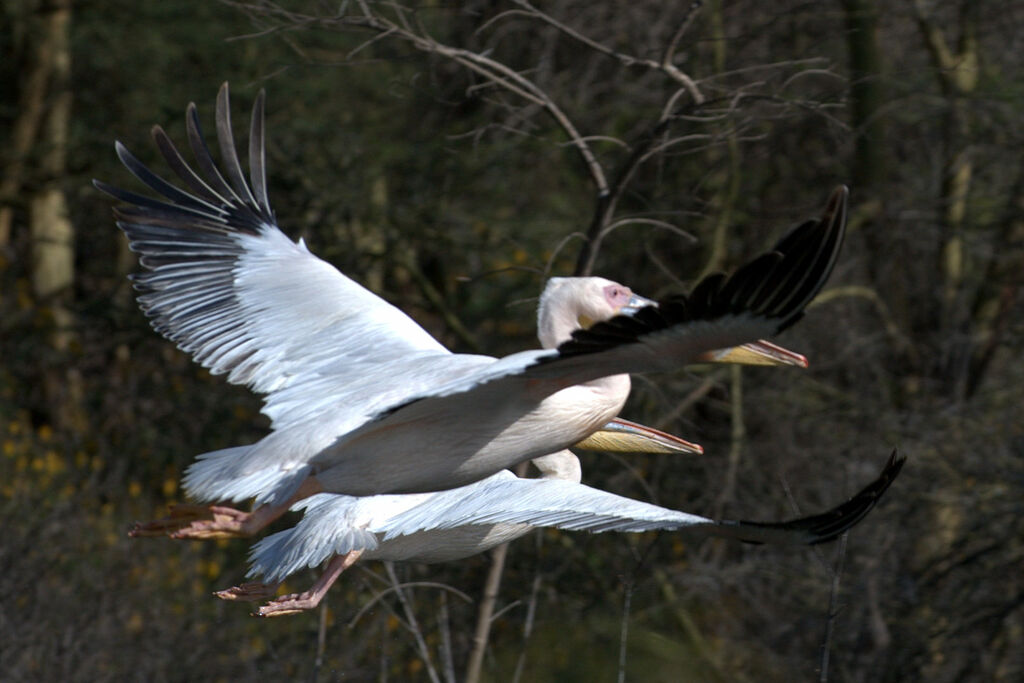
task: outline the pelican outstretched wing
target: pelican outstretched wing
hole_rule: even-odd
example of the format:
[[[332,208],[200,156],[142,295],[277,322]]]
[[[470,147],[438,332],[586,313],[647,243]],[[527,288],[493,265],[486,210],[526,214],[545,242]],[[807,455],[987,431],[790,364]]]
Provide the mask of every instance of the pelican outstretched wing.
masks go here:
[[[190,103],[186,116],[188,138],[199,172],[191,168],[159,125],[153,128],[153,137],[165,160],[187,189],[178,188],[149,170],[119,142],[115,151],[130,173],[164,198],[156,199],[94,181],[97,188],[129,204],[114,209],[119,224],[146,270],[133,277],[139,301],[155,329],[215,374],[226,374],[229,382],[246,385],[261,394],[280,392],[299,380],[314,382],[320,375],[342,365],[347,382],[387,383],[389,372],[380,370],[393,361],[447,355],[448,351],[413,320],[309,252],[302,240],[294,243],[279,230],[268,200],[265,169],[264,93],[259,94],[253,108],[249,145],[250,176],[247,181],[236,152],[231,125],[228,88],[224,83],[217,99],[217,136],[222,160],[221,173],[204,139],[195,105]],[[274,420],[295,407],[293,394],[276,403],[272,394],[264,411]],[[313,407],[307,406],[291,415],[307,415]],[[306,393],[305,403],[318,401],[316,394]]]
[[[408,401],[468,393],[463,400],[474,402],[473,392],[487,383],[504,382],[499,392],[510,391],[516,383],[550,379],[557,388],[616,374],[670,370],[694,362],[705,351],[728,348],[774,336],[800,320],[808,303],[818,294],[831,273],[843,243],[847,212],[848,189],[842,185],[831,194],[821,218],[804,222],[784,236],[772,249],[749,262],[729,276],[714,274],[703,278],[689,295],[675,295],[657,303],[574,332],[571,339],[554,350],[525,351],[501,359],[497,365],[480,367],[477,372],[436,387]]]
[[[831,541],[860,522],[876,504],[900,472],[905,460],[894,451],[878,477],[847,501],[823,513],[780,522],[721,521],[637,501],[566,480],[550,479],[521,479],[506,470],[471,485],[436,493],[354,497],[336,494],[317,494],[292,507],[305,513],[297,526],[268,536],[252,546],[249,576],[263,575],[266,581],[274,583],[302,569],[319,565],[331,557],[356,550],[375,551],[386,558],[389,546],[402,536],[402,555],[415,561],[415,537],[420,536],[425,556],[437,550],[432,546],[445,541],[444,531],[504,524],[522,528],[515,533],[522,535],[531,527],[549,527],[590,532],[672,530],[703,536],[724,537],[755,544],[809,545]]]
[[[832,540],[858,523],[874,506],[901,470],[905,460],[894,451],[879,476],[849,500],[824,513],[780,522],[719,521],[630,499],[580,484],[554,479],[521,479],[508,476],[491,478],[474,485],[470,496],[463,492],[467,487],[437,493],[426,503],[395,516],[373,530],[384,533],[385,542],[393,537],[437,529],[447,529],[470,525],[509,523],[556,527],[569,530],[638,532],[658,529],[687,531],[702,535],[728,537],[752,543],[795,544],[814,544]]]
[[[847,213],[848,189],[842,185],[833,191],[820,218],[806,221],[785,235],[772,249],[749,262],[728,276],[719,273],[704,277],[689,294],[669,297],[655,306],[647,306],[630,315],[621,315],[573,333],[572,339],[558,346],[558,357],[543,360],[542,365],[576,367],[579,361],[616,366],[630,372],[678,367],[681,358],[689,362],[702,351],[728,348],[779,334],[801,318],[808,303],[818,294],[832,272],[844,239]]]

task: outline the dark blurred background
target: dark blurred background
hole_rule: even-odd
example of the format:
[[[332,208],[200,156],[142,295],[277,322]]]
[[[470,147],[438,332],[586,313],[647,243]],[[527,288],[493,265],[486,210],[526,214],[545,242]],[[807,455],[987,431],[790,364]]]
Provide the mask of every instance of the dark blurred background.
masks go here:
[[[535,299],[547,277],[591,270],[654,297],[686,288],[705,271],[734,267],[820,208],[836,183],[851,185],[850,230],[836,273],[805,319],[779,341],[811,358],[809,370],[701,368],[637,380],[624,416],[673,431],[706,446],[700,458],[584,456],[586,483],[699,514],[773,520],[818,511],[850,495],[874,476],[894,446],[911,458],[886,498],[844,541],[810,549],[761,548],[663,533],[634,536],[537,532],[510,546],[483,665],[483,679],[498,681],[698,680],[984,681],[1024,679],[1024,427],[1022,423],[1024,238],[1024,5],[976,0],[832,0],[824,2],[549,2],[386,3],[13,0],[0,13],[0,280],[0,678],[7,680],[396,680],[463,679],[477,617],[476,605],[437,587],[406,588],[429,661],[424,658],[382,566],[371,562],[344,575],[319,612],[264,622],[209,595],[244,578],[247,542],[129,541],[129,523],[161,515],[181,495],[177,479],[195,454],[259,439],[267,428],[256,397],[205,372],[147,327],[125,276],[138,267],[91,178],[139,189],[113,155],[115,138],[162,171],[147,130],[156,122],[181,141],[185,104],[196,101],[208,133],[219,83],[230,80],[239,139],[256,91],[266,88],[270,193],[282,230],[410,314],[453,350],[502,354],[535,346]],[[399,581],[444,584],[479,602],[492,562],[486,554],[452,565],[396,567]],[[297,591],[315,578],[311,571],[288,582]]]

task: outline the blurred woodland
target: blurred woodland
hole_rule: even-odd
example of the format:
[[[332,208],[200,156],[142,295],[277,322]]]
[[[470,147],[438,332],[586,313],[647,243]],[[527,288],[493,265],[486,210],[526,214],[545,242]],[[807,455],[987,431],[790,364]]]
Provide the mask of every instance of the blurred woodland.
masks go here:
[[[573,0],[437,2],[11,0],[0,13],[0,205],[0,678],[11,681],[220,680],[464,680],[475,652],[487,681],[929,681],[1024,680],[1024,121],[1024,4],[974,0],[614,2]],[[245,605],[220,602],[210,592],[242,581],[249,543],[130,540],[125,531],[181,499],[178,477],[196,454],[260,439],[267,425],[256,396],[205,372],[148,327],[125,276],[138,267],[92,177],[139,190],[113,154],[115,138],[163,173],[147,130],[156,122],[183,140],[185,105],[194,100],[210,135],[215,94],[230,80],[240,140],[253,97],[266,88],[270,199],[285,232],[407,312],[453,350],[503,354],[535,346],[535,300],[547,276],[594,272],[653,297],[684,289],[704,272],[736,266],[819,208],[834,185],[851,185],[851,228],[835,274],[804,320],[778,341],[810,357],[809,370],[702,368],[637,379],[624,415],[704,444],[702,458],[585,456],[583,481],[618,493],[713,517],[774,520],[814,512],[845,498],[873,478],[894,446],[911,458],[880,506],[840,542],[807,549],[757,547],[663,534],[632,535],[537,532],[511,545],[497,570],[491,553],[448,565],[362,565],[345,574],[317,613],[272,620],[251,619]],[[486,642],[475,641],[486,584],[501,579]],[[315,578],[309,571],[287,585],[297,591]]]

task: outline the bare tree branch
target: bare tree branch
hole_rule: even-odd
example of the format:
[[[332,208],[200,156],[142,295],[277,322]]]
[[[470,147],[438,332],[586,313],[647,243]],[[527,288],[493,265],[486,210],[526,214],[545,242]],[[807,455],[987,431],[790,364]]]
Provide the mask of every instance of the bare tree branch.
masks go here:
[[[623,584],[623,593],[624,591],[622,614],[620,626],[620,645],[618,663],[617,679],[618,683],[625,683],[626,677],[627,645],[631,604],[634,586],[631,576]]]
[[[839,597],[840,583],[845,562],[847,544],[848,540],[848,533],[843,533],[840,537],[839,547],[837,554],[836,566],[831,568],[832,578],[830,589],[830,598],[826,623],[826,629],[821,648],[821,654],[819,668],[819,683],[827,683],[832,639],[834,631],[835,620],[839,612]]]
[[[348,624],[348,628],[352,628],[356,625],[363,615],[369,611],[374,605],[389,594],[403,587],[413,587],[436,588],[453,593],[469,604],[474,601],[466,594],[449,585],[433,582],[408,582],[403,584],[393,585],[382,591],[374,595],[372,599],[365,604],[360,609],[351,619]]]
[[[394,570],[394,563],[389,561],[383,563],[394,588],[395,593],[404,611],[409,628],[415,640],[418,651],[432,683],[441,683],[440,679],[433,663],[429,648],[416,618],[415,613],[398,580]]]
[[[508,544],[504,543],[496,547],[491,553],[492,565],[487,577],[484,589],[484,596],[478,611],[476,628],[472,639],[473,645],[467,666],[467,670],[465,679],[466,683],[478,683],[481,675],[484,656],[488,642],[494,608],[497,598],[508,550]]]
[[[451,637],[447,595],[447,592],[441,592],[439,598],[441,603],[438,617],[441,642],[441,649],[443,672],[445,677],[446,683],[456,683]]]
[[[526,0],[513,0],[516,4],[523,8],[522,14],[542,21],[556,28],[563,33],[596,51],[614,58],[627,67],[642,66],[662,71],[683,86],[695,103],[700,104],[705,99],[694,80],[676,67],[673,63],[674,54],[682,37],[691,25],[702,4],[698,1],[691,3],[667,47],[661,62],[624,54],[586,36],[579,31],[555,19],[550,15],[539,10]]]
[[[532,632],[535,619],[536,611],[539,600],[539,594],[542,581],[542,573],[538,570],[534,576],[531,589],[530,598],[527,604],[527,611],[523,626],[523,641],[522,648],[518,657],[512,683],[517,683],[521,678],[523,670],[525,666],[527,649]],[[536,535],[539,543],[540,535]]]

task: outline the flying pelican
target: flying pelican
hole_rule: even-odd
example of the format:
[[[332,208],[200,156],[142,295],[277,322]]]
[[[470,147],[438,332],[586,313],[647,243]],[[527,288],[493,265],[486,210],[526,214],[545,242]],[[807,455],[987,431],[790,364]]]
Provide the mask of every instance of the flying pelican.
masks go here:
[[[506,470],[469,485],[443,492],[359,497],[321,493],[297,502],[292,509],[305,511],[298,525],[264,538],[251,548],[249,577],[263,575],[265,582],[246,583],[215,593],[221,599],[255,601],[270,599],[286,576],[331,559],[323,573],[308,591],[274,598],[258,609],[257,616],[282,616],[315,608],[342,572],[360,559],[437,563],[465,558],[522,536],[540,525],[572,530],[638,532],[658,529],[683,531],[698,537],[713,536],[732,538],[751,543],[814,544],[832,540],[859,522],[872,508],[898,474],[906,459],[893,452],[879,477],[846,502],[822,514],[776,523],[719,521],[626,498],[580,484],[580,462],[569,450],[532,460],[543,476],[536,479],[522,479]]]
[[[541,297],[538,321],[551,349],[526,351],[501,358],[451,353],[410,318],[314,256],[302,241],[292,242],[278,228],[266,194],[263,92],[255,99],[249,139],[249,181],[245,177],[234,145],[226,83],[218,95],[216,123],[224,174],[217,167],[203,137],[194,103],[186,111],[188,139],[202,177],[189,166],[159,125],[152,132],[164,159],[190,191],[180,189],[153,173],[118,142],[115,150],[129,172],[165,199],[156,199],[94,181],[98,188],[129,205],[115,208],[115,217],[147,270],[133,277],[141,305],[157,330],[212,371],[264,395],[264,409],[273,431],[257,443],[201,454],[185,475],[185,493],[199,502],[255,500],[252,514],[222,507],[220,520],[196,523],[198,532],[252,533],[280,515],[295,501],[320,491],[356,495],[427,492],[466,485],[524,461],[560,451],[590,435],[618,415],[630,390],[628,373],[667,370],[702,360],[707,355],[776,334],[796,322],[831,273],[844,236],[848,190],[842,186],[832,193],[822,217],[799,225],[767,252],[728,276],[706,276],[689,295],[670,297],[656,304],[604,278],[552,278]]]

